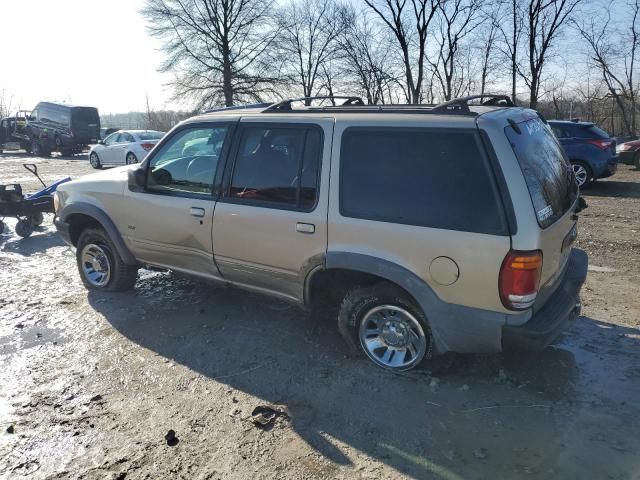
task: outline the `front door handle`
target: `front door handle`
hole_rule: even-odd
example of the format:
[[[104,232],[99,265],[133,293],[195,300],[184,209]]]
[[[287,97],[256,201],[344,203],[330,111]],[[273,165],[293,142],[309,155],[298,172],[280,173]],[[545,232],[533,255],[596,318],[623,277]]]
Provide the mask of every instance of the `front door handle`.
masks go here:
[[[296,227],[296,231],[300,233],[311,234],[315,233],[315,224],[297,222]]]
[[[205,213],[205,209],[204,208],[196,207],[191,207],[190,210],[190,215],[196,217],[204,217]]]

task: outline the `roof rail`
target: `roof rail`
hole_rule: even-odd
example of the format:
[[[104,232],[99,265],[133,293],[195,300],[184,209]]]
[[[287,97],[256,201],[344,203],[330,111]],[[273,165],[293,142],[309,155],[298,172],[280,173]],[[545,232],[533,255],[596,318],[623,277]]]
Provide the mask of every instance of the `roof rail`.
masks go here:
[[[261,103],[249,104],[245,105],[241,105],[226,107],[213,108],[209,109],[203,111],[204,114],[209,113],[224,111],[231,110],[237,110],[255,108],[265,108],[274,104],[267,102],[267,103],[263,102]]]
[[[269,106],[262,113],[273,112],[292,111],[292,102],[298,102],[314,100],[328,100],[326,99],[335,100],[346,100],[340,106],[352,106],[357,105],[364,106],[365,104],[361,97],[355,96],[315,96],[311,97],[303,97],[292,99],[287,99]]]
[[[491,94],[481,94],[479,95],[473,95],[454,99],[437,105],[430,110],[430,113],[440,113],[461,114],[465,115],[472,114],[469,108],[469,102],[472,100],[480,99],[481,101],[480,105],[487,106],[494,106],[515,107],[515,105],[509,96],[505,95]],[[489,99],[485,101],[481,100],[485,98]]]

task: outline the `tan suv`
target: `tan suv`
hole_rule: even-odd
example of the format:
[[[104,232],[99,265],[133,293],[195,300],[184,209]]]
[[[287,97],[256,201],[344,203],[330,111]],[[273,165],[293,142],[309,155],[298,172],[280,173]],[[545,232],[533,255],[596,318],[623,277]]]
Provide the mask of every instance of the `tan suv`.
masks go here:
[[[587,274],[587,255],[575,247],[577,213],[583,206],[569,162],[545,121],[534,111],[515,107],[507,97],[487,95],[462,98],[437,106],[365,106],[359,98],[348,98],[343,105],[293,108],[293,101],[214,111],[187,120],[171,130],[141,164],[104,171],[60,186],[56,198],[56,227],[68,243],[76,247],[79,272],[87,288],[115,291],[133,288],[139,267],[161,268],[262,292],[309,307],[331,301],[339,305],[338,326],[346,340],[379,366],[395,370],[408,370],[434,354],[446,352],[497,352],[507,343],[540,348],[554,340],[580,309],[579,292]]]

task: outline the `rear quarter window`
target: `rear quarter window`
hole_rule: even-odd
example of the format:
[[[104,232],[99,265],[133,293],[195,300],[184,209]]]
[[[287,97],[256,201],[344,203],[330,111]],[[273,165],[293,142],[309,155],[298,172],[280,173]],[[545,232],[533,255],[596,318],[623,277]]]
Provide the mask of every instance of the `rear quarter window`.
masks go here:
[[[511,126],[505,127],[505,133],[511,145],[523,174],[533,205],[539,225],[544,228],[552,224],[566,213],[576,200],[578,193],[578,188],[570,165],[562,148],[553,134],[539,118],[532,118],[518,124],[519,133]]]
[[[493,176],[477,132],[468,130],[387,128],[350,128],[342,135],[341,158],[340,211],[342,216],[403,224],[497,235],[508,235],[508,230]]]

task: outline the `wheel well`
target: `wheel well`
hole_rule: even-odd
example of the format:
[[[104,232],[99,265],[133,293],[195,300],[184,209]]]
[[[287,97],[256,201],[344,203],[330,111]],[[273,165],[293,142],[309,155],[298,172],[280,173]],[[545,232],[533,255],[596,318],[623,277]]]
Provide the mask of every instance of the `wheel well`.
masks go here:
[[[312,307],[319,302],[327,301],[339,303],[349,289],[356,287],[365,287],[380,283],[386,283],[393,286],[404,293],[409,298],[415,301],[414,297],[410,293],[400,286],[393,282],[381,276],[359,271],[346,269],[324,269],[312,274],[308,279],[305,291],[305,304]]]
[[[103,228],[101,224],[94,218],[90,216],[83,214],[76,213],[70,215],[66,220],[69,225],[69,232],[70,238],[74,246],[77,245],[77,242],[82,231],[88,228]]]

